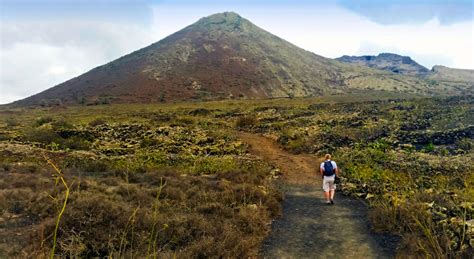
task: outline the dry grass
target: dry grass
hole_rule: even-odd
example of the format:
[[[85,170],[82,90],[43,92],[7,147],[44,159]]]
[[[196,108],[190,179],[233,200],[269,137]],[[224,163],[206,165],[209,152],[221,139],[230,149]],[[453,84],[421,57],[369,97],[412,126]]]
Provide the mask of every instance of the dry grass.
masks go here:
[[[33,175],[28,171],[19,172],[13,164],[10,173],[0,174],[0,183],[4,189],[0,193],[0,207],[22,219],[34,219],[27,223],[29,233],[19,240],[12,240],[8,243],[15,247],[7,255],[17,256],[26,251],[35,256],[46,256],[47,251],[58,256],[83,257],[102,257],[106,256],[125,257],[138,257],[147,255],[151,257],[174,256],[180,257],[199,256],[207,257],[211,256],[232,257],[238,255],[243,257],[258,256],[259,245],[268,231],[268,222],[280,213],[281,195],[274,188],[269,178],[269,167],[259,166],[245,170],[218,171],[209,175],[188,175],[173,169],[152,170],[138,173],[129,171],[130,181],[110,174],[96,173],[86,176],[76,169],[68,168],[59,175],[57,170],[54,175],[63,177],[65,181],[61,188],[53,188],[55,183],[48,183],[48,169],[42,169]],[[7,229],[14,231],[22,231],[12,224]],[[56,155],[55,160],[62,164],[64,159]],[[65,197],[68,187],[71,195]],[[56,202],[51,202],[50,196],[55,197]]]

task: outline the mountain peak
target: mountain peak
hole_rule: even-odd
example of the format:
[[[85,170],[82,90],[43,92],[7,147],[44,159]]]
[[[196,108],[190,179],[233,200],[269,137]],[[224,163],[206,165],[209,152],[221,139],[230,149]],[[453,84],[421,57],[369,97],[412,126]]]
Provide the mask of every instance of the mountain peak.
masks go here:
[[[379,52],[378,57],[392,57],[390,58],[399,57],[405,57],[403,56],[398,54],[392,53],[387,53],[383,52],[385,53],[380,53]]]
[[[417,64],[416,62],[411,59],[411,57],[407,56],[403,56],[398,54],[392,53],[381,53],[376,57],[379,58],[390,59],[396,61],[394,60],[400,61],[404,64],[408,64],[413,63]]]
[[[217,13],[200,19],[195,25],[199,26],[203,26],[211,28],[216,27],[226,28],[225,27],[236,29],[234,28],[242,28],[242,24],[247,21],[238,14],[234,12],[224,12],[222,13]]]
[[[204,19],[214,19],[216,18],[230,20],[238,19],[242,19],[242,18],[238,13],[230,11],[227,12],[217,13],[210,15],[206,17],[201,18]]]

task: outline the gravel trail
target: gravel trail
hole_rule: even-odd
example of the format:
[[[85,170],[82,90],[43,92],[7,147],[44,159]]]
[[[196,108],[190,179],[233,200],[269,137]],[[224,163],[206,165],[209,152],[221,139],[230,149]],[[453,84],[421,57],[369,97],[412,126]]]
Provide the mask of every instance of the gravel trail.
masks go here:
[[[367,219],[367,207],[363,202],[349,198],[336,192],[335,205],[329,206],[324,203],[321,178],[317,172],[321,159],[310,155],[294,155],[283,150],[272,140],[261,135],[239,132],[238,136],[245,142],[250,145],[250,152],[263,158],[281,169],[285,181],[281,188],[285,195],[282,217],[273,222],[271,233],[264,242],[262,252],[263,258],[394,258],[394,246],[389,237],[372,233]]]

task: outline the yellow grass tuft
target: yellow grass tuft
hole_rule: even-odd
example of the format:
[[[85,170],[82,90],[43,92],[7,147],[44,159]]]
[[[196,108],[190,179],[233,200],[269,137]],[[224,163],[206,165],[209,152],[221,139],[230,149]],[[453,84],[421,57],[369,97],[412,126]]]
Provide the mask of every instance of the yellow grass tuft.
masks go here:
[[[60,180],[66,190],[64,196],[64,201],[62,206],[60,210],[59,211],[56,221],[53,239],[53,246],[51,251],[50,258],[53,259],[55,254],[55,250],[57,243],[57,234],[61,218],[65,210],[67,203],[70,191],[69,185],[67,183],[63,176],[64,176],[60,169],[54,164],[54,162],[45,155],[44,156],[44,157],[48,164],[52,166],[55,171],[56,174],[54,176],[56,184],[57,185]]]

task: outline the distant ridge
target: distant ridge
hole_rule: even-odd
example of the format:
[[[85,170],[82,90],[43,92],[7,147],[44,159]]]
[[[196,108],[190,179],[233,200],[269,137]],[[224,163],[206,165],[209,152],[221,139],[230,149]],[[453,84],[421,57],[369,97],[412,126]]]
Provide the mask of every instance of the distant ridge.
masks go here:
[[[410,67],[406,69],[407,73],[397,73],[350,64],[320,56],[302,49],[258,27],[234,12],[226,12],[207,16],[158,42],[91,70],[79,76],[32,96],[13,103],[19,106],[54,104],[74,104],[167,102],[197,100],[196,101],[241,98],[251,99],[266,98],[314,96],[348,92],[361,89],[370,89],[422,94],[458,94],[473,91],[472,83],[456,83],[456,89],[448,84],[433,82],[413,76],[409,72],[416,62],[409,62]]]
[[[437,65],[430,70],[423,66],[422,66],[409,57],[391,53],[382,53],[376,56],[365,55],[363,56],[349,56],[345,55],[335,59],[342,62],[368,67],[380,69],[392,72],[398,74],[416,76],[423,79],[430,80],[430,85],[438,85],[443,84],[448,87],[458,88],[460,84],[466,86],[471,93],[474,82],[474,70],[449,68],[444,66]]]
[[[345,55],[341,57],[336,59],[343,62],[355,64],[380,69],[387,70],[395,73],[407,75],[425,75],[431,71],[425,67],[420,65],[409,57],[391,53],[382,53],[376,56],[365,55],[363,56],[349,56]]]
[[[432,68],[431,72],[429,77],[432,79],[443,80],[457,81],[466,82],[474,82],[474,70],[462,69],[458,69],[437,65]]]

